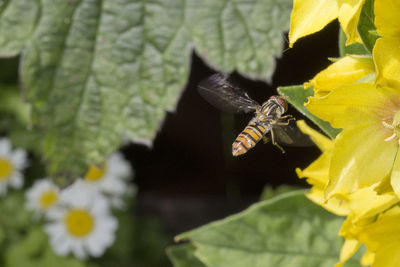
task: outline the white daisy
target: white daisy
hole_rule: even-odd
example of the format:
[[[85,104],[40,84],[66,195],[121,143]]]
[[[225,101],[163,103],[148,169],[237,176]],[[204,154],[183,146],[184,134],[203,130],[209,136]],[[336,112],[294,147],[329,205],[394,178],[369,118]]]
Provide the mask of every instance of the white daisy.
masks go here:
[[[62,256],[64,256],[72,252],[74,256],[80,259],[84,259],[89,256],[98,257],[102,255],[108,247],[113,244],[115,237],[115,232],[118,226],[118,221],[110,215],[107,200],[98,191],[79,180],[71,186],[61,191],[59,203],[55,208],[50,210],[47,214],[48,218],[51,222],[45,225],[45,230],[50,237],[50,243],[56,253]]]
[[[23,185],[23,176],[22,171],[27,165],[27,155],[25,151],[21,149],[17,149],[13,150],[10,141],[6,138],[0,138],[0,196],[7,194],[8,187],[12,187],[16,189],[20,189]]]
[[[53,183],[51,179],[45,178],[35,182],[32,187],[27,190],[26,195],[27,201],[26,205],[27,209],[39,212],[39,213],[43,213],[49,210],[55,206],[58,202],[59,198],[59,188]]]
[[[92,165],[89,169],[84,178],[84,182],[96,188],[106,195],[110,200],[113,207],[119,208],[123,208],[123,202],[122,197],[127,194],[136,194],[136,188],[134,185],[128,184],[130,176],[132,178],[132,170],[130,164],[126,161],[121,153],[115,152],[109,156],[106,162],[100,166]]]

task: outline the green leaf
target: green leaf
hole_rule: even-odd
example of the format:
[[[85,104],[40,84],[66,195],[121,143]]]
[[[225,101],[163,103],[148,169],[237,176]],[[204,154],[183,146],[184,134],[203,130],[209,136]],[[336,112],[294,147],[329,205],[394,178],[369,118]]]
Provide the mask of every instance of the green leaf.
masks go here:
[[[374,24],[374,0],[366,0],[363,6],[360,16],[359,22],[357,26],[357,30],[362,40],[365,47],[369,53],[370,54],[372,54],[373,46],[374,48],[375,43],[379,36],[377,35],[376,28]]]
[[[0,84],[0,113],[8,113],[13,114],[19,123],[27,125],[29,121],[29,105],[23,101],[20,95],[17,85],[6,85]]]
[[[189,73],[192,48],[213,67],[225,72],[236,70],[249,77],[269,80],[275,67],[275,58],[279,56],[283,47],[282,33],[288,30],[292,0],[207,1],[189,0],[153,0],[149,1],[129,0],[108,1],[92,0],[69,1],[61,0],[7,0],[7,6],[13,5],[13,15],[15,30],[7,30],[10,23],[0,21],[0,39],[9,47],[2,53],[12,55],[25,48],[20,72],[28,100],[33,104],[33,122],[38,131],[46,133],[43,138],[43,151],[51,174],[63,174],[71,176],[83,175],[89,164],[102,162],[106,156],[119,146],[123,135],[135,141],[150,144],[167,112],[174,110]]]
[[[7,194],[7,196],[1,199],[0,204],[0,226],[6,230],[6,234],[14,235],[15,233],[15,238],[19,237],[19,236],[24,234],[22,231],[30,226],[31,217],[31,213],[25,209],[25,198],[24,193],[20,191],[16,192],[11,189]]]
[[[299,187],[290,185],[283,184],[275,188],[270,185],[268,185],[264,186],[263,190],[260,197],[260,200],[267,200],[277,196],[281,194],[293,191],[296,191],[302,188]]]
[[[40,10],[40,0],[2,0],[0,8],[0,56],[13,56],[19,54],[25,46],[33,32],[39,18]]]
[[[30,129],[29,128],[29,119],[30,105],[23,100],[16,84],[0,84],[0,131],[7,134],[7,136],[15,147],[26,149],[37,154],[40,154],[40,142],[38,142],[42,135],[40,132]]]
[[[49,245],[48,245],[44,251],[42,255],[42,258],[34,261],[38,265],[33,265],[36,266],[51,267],[55,266],[60,267],[99,267],[99,266],[93,263],[85,262],[77,259],[72,256],[69,256],[63,257],[56,254],[55,253]]]
[[[363,43],[362,44],[356,43],[349,46],[345,45],[346,41],[346,37],[342,29],[340,29],[339,34],[339,46],[340,56],[343,57],[347,55],[361,55],[372,54],[372,50],[378,37],[374,23],[374,0],[366,0],[361,11],[359,21],[357,27],[357,31]]]
[[[308,97],[313,95],[313,88],[304,89],[302,85],[297,86],[293,86],[283,87],[278,88],[278,92],[282,95],[287,97],[288,102],[294,106],[301,113],[312,121],[326,134],[333,140],[337,134],[342,130],[333,128],[329,123],[320,119],[308,111],[304,105],[308,101]]]
[[[343,30],[340,27],[339,34],[339,53],[341,57],[343,57],[347,55],[363,55],[370,54],[370,53],[363,44],[357,43],[352,44],[348,46],[346,46],[346,42],[347,38]]]
[[[237,70],[246,76],[253,78],[264,79],[269,79],[275,69],[276,62],[275,58],[280,55],[283,45],[282,33],[289,29],[290,13],[292,9],[292,0],[281,0],[277,1],[269,0],[263,0],[259,1],[255,0],[245,1],[226,0],[222,1],[208,0],[199,1],[197,0],[190,0],[187,5],[187,16],[195,48],[202,58],[209,62],[211,65],[226,72]]]
[[[254,267],[261,266],[265,267],[272,266],[289,267],[293,266],[300,267],[331,267],[338,261],[340,250],[343,240],[337,234],[343,221],[343,219],[332,214],[308,200],[304,195],[305,191],[301,190],[284,194],[276,198],[258,203],[240,213],[182,234],[175,238],[179,241],[189,240],[196,248],[194,255],[207,266],[228,266],[235,267],[250,266]],[[357,260],[351,259],[350,264],[358,264]]]
[[[203,267],[207,266],[205,265],[198,259],[194,256],[195,248],[196,247],[191,244],[183,244],[181,245],[172,246],[168,248],[167,249],[167,254],[169,258],[175,267]]]
[[[36,227],[30,228],[28,232],[28,233],[23,241],[14,246],[11,246],[9,253],[10,259],[11,261],[15,260],[16,261],[20,258],[21,254],[29,255],[30,256],[34,256],[40,254],[44,248],[47,244],[47,238],[44,232],[37,226]],[[23,253],[18,253],[18,251],[22,252]],[[13,259],[10,258],[15,258]]]
[[[44,267],[52,267],[56,266],[61,267],[86,267],[85,263],[72,257],[63,257],[56,255],[48,244],[47,237],[40,227],[38,226],[31,228],[25,239],[18,243],[14,243],[9,246],[5,253],[5,267],[35,267],[39,266]]]

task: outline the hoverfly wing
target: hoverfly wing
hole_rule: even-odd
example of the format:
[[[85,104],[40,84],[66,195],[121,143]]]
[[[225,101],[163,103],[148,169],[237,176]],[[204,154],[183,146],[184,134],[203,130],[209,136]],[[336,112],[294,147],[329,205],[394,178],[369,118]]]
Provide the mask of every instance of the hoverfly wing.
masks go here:
[[[211,104],[216,107],[222,110],[227,112],[234,113],[245,112],[245,113],[253,111],[258,107],[259,107],[259,103],[249,97],[246,92],[230,83],[227,76],[222,74],[217,73],[200,82],[198,86],[198,90],[201,96]]]
[[[313,146],[314,144],[310,138],[309,137],[309,136],[301,132],[294,121],[290,121],[288,125],[272,125],[272,130],[274,131],[274,135],[277,142],[288,146],[293,146],[302,147]]]

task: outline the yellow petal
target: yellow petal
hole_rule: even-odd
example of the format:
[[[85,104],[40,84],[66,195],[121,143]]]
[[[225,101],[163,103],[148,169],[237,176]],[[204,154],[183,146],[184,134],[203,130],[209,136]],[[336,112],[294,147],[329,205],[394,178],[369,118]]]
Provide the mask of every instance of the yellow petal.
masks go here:
[[[375,253],[373,253],[369,251],[367,251],[362,257],[360,261],[362,266],[368,266],[372,265],[375,259]]]
[[[361,245],[359,241],[354,239],[345,239],[345,241],[341,249],[340,256],[340,262],[336,264],[335,263],[335,267],[342,267],[345,262],[353,256],[360,246]]]
[[[400,221],[400,207],[395,206],[378,217],[376,221],[364,227],[359,228],[356,234],[359,241],[365,244],[370,252],[375,253],[374,263],[371,265],[374,267],[398,267],[400,260],[400,229],[399,225]]]
[[[393,140],[388,142],[384,141],[385,137],[385,132],[378,126],[374,123],[365,123],[354,127],[343,130],[336,138],[332,154],[330,166],[330,180],[326,192],[328,197],[336,195],[345,196],[361,188],[378,184],[382,180],[390,173],[397,150],[397,141]]]
[[[399,202],[398,198],[393,192],[385,194],[380,195],[379,196],[375,190],[375,186],[371,186],[369,187],[363,188],[356,191],[352,194],[348,195],[347,200],[349,206],[352,213],[352,221],[356,224],[359,220],[363,219],[363,220],[372,218]]]
[[[305,135],[306,133],[319,148],[322,152],[327,151],[332,149],[333,145],[333,144],[332,140],[307,125],[304,120],[300,120],[296,122],[298,127]]]
[[[310,193],[306,194],[307,199],[308,198],[315,203],[323,207],[330,212],[340,216],[344,216],[348,215],[350,211],[349,208],[348,204],[343,200],[336,198],[332,198],[328,200],[326,199],[324,190],[321,188],[316,187],[318,186],[313,186],[313,187]]]
[[[349,215],[346,219],[342,225],[341,230],[340,228],[339,234],[340,236],[344,236],[347,239],[356,239],[356,229],[352,221],[351,215]]]
[[[323,28],[330,22],[336,18],[338,14],[338,8],[336,0],[294,0],[294,4],[293,9],[291,16],[289,36],[289,46],[292,47],[295,42],[300,38],[313,33],[319,31]]]
[[[398,267],[400,264],[400,252],[399,254],[400,248],[400,243],[395,243],[397,244],[393,244],[385,246],[381,248],[375,253],[374,262],[371,267]]]
[[[321,188],[321,189],[325,188],[328,182],[329,176],[329,166],[331,154],[329,153],[323,153],[318,159],[311,163],[308,167],[301,171],[298,167],[296,170],[297,175],[301,178],[308,178],[307,181],[309,184],[317,186]]]
[[[391,180],[391,185],[394,191],[397,195],[398,196],[400,196],[400,154],[398,151],[393,165],[393,167],[391,177],[390,182]]]
[[[357,31],[357,27],[362,7],[365,1],[366,0],[338,0],[339,11],[338,14],[339,21],[345,33],[347,38],[346,43],[347,46],[356,42],[362,43]]]
[[[400,255],[399,250],[400,252],[400,226],[399,228],[400,220],[400,207],[395,206],[389,210],[378,217],[378,219],[374,222],[357,230],[357,234],[358,240],[366,245],[369,251],[374,252],[378,252],[384,247],[388,245],[395,245],[399,246],[396,254]],[[378,255],[375,256],[378,257]]]
[[[376,70],[377,74],[376,78],[378,86],[386,86],[394,88],[400,90],[400,34],[398,38],[393,38],[387,37],[378,39],[373,49],[373,55],[376,66]]]
[[[374,72],[375,68],[374,63],[371,57],[350,56],[346,56],[337,61],[333,63],[327,68],[322,71],[315,76],[310,82],[314,89],[314,97],[320,97],[325,95],[332,91],[336,87],[347,84],[352,84],[358,81],[362,78]]]
[[[378,0],[374,2],[375,24],[377,28],[377,32],[382,36],[387,37],[400,37],[400,22],[399,18],[400,10],[400,1],[394,0]]]
[[[342,128],[351,127],[363,123],[375,121],[380,124],[382,119],[393,115],[393,109],[400,105],[400,91],[388,88],[377,89],[373,84],[367,83],[356,83],[358,84],[344,85],[336,88],[327,96],[319,98],[309,97],[309,102],[305,105],[310,112],[322,119],[330,122],[333,127],[338,128]]]

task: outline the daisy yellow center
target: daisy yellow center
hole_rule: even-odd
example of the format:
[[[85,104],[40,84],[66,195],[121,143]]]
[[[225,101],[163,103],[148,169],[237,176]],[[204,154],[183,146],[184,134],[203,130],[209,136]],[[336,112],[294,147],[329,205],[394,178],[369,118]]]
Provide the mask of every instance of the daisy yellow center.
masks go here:
[[[0,181],[9,179],[13,171],[13,166],[8,159],[0,157]]]
[[[44,192],[43,192],[40,198],[40,204],[42,208],[46,209],[54,205],[58,200],[58,196],[57,192],[49,190]]]
[[[96,182],[100,180],[101,180],[105,173],[106,169],[106,165],[102,163],[101,167],[95,166],[96,165],[91,165],[89,170],[86,174],[84,179],[90,182]]]
[[[72,235],[76,237],[82,237],[86,236],[92,232],[94,227],[94,220],[91,214],[86,211],[87,210],[79,209],[75,209],[70,211],[69,212],[65,218],[65,224],[68,232]]]

